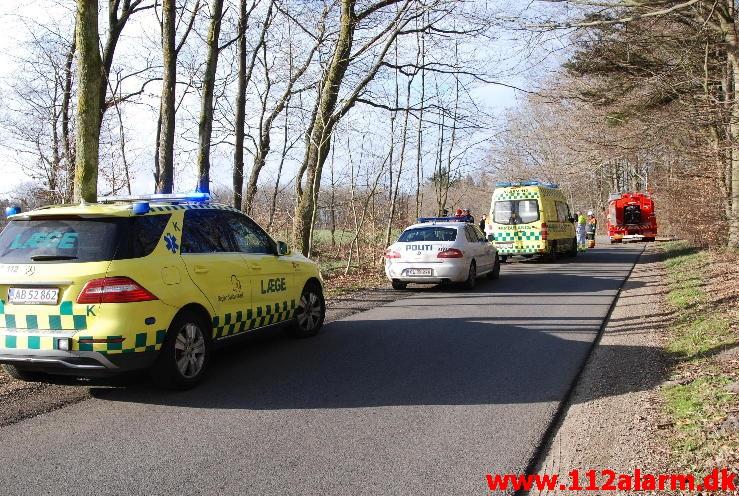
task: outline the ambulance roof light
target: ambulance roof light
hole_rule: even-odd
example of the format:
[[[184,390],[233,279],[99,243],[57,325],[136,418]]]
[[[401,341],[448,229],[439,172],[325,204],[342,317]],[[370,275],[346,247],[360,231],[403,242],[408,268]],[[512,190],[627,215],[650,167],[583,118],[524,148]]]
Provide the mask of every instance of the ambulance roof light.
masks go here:
[[[522,181],[512,182],[508,181],[496,182],[496,187],[502,187],[500,188],[509,187],[515,187],[538,186],[542,186],[547,188],[554,189],[559,188],[559,185],[555,183],[544,182],[536,180],[530,180],[528,181]]]

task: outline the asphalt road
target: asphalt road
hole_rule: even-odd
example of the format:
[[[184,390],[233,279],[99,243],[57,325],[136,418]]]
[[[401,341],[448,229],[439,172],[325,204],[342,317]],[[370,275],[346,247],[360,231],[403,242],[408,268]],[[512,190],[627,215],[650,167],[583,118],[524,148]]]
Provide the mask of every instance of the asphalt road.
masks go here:
[[[218,355],[208,380],[196,390],[181,393],[163,392],[141,384],[119,389],[99,389],[91,399],[0,429],[0,487],[4,496],[19,494],[123,494],[346,495],[350,494],[425,495],[487,494],[485,473],[523,472],[583,362],[617,292],[642,250],[642,245],[603,246],[586,254],[557,264],[525,263],[505,264],[500,281],[484,281],[473,291],[439,288],[424,289],[407,298],[328,324],[318,338],[296,341],[270,334]]]

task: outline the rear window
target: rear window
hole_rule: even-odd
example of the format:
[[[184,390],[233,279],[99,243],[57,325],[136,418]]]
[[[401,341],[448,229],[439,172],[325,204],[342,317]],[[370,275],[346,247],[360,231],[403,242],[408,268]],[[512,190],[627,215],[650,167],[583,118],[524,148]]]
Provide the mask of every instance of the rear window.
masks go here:
[[[444,241],[448,242],[456,240],[457,233],[457,229],[440,227],[423,227],[405,230],[401,235],[398,241],[403,242],[434,241]]]
[[[66,217],[43,218],[10,221],[0,235],[0,263],[91,262],[144,257],[151,253],[160,239],[169,218],[169,214],[163,215],[132,217],[98,217],[94,218]]]
[[[493,218],[494,223],[507,225],[518,224],[524,224],[534,222],[539,220],[539,214],[538,201],[534,199],[514,200],[496,201],[494,205]]]

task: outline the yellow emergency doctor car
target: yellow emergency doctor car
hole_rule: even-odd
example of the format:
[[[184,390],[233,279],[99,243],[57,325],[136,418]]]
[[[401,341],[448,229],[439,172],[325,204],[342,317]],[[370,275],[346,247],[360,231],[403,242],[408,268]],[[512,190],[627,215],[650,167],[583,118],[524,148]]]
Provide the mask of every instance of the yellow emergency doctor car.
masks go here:
[[[235,209],[210,203],[204,194],[187,195],[152,195],[145,197],[109,200],[105,203],[50,207],[13,215],[0,235],[0,362],[11,376],[25,380],[43,380],[53,373],[82,377],[108,375],[130,370],[149,369],[153,379],[163,387],[184,388],[194,386],[202,377],[215,347],[231,342],[251,330],[282,324],[296,337],[314,336],[323,324],[325,309],[319,265],[298,254],[291,254],[284,242],[276,242],[251,219]]]
[[[560,255],[577,256],[577,244],[574,220],[564,194],[557,185],[535,181],[497,183],[493,194],[486,232],[497,248],[500,258],[504,261],[511,256],[531,257],[537,255],[553,261]]]

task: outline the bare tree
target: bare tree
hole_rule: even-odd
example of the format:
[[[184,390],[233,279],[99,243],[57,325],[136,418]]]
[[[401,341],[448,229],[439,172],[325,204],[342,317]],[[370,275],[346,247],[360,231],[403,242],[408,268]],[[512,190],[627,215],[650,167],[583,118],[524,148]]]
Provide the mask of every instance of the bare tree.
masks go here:
[[[241,210],[243,201],[244,147],[246,112],[246,94],[258,53],[265,41],[266,34],[272,19],[273,0],[271,1],[261,29],[256,47],[252,50],[250,58],[247,47],[247,31],[249,19],[258,2],[254,1],[249,9],[246,0],[239,1],[240,9],[238,29],[238,63],[237,92],[235,118],[235,142],[233,176],[233,207]]]
[[[297,205],[293,229],[293,236],[299,250],[305,255],[309,255],[316,212],[317,199],[320,189],[322,169],[329,152],[331,133],[338,120],[356,104],[366,86],[372,81],[383,64],[386,55],[400,33],[411,20],[412,16],[405,15],[411,10],[411,0],[386,0],[375,2],[359,12],[355,11],[355,0],[341,0],[340,9],[339,32],[333,48],[333,54],[320,83],[318,95],[306,136],[305,155],[296,180]],[[361,79],[340,106],[338,105],[339,93],[346,72],[352,60],[379,44],[380,48],[378,54]],[[385,7],[400,4],[394,16],[356,53],[352,55],[352,50],[357,26]],[[305,186],[301,183],[305,177]]]
[[[197,191],[206,192],[210,191],[210,158],[211,140],[213,125],[213,106],[214,92],[218,59],[221,48],[219,42],[223,12],[223,0],[214,0],[211,6],[210,22],[207,40],[207,49],[206,64],[203,78],[200,116],[198,128],[199,141],[197,163],[198,170]]]
[[[78,50],[77,76],[78,84],[76,152],[76,161],[74,195],[75,199],[94,203],[97,199],[98,156],[100,129],[104,92],[101,98],[101,93],[105,87],[101,86],[102,62],[98,46],[98,7],[97,0],[77,0],[76,43]]]
[[[169,193],[173,192],[174,176],[174,150],[176,107],[177,64],[178,55],[194,25],[195,19],[200,7],[200,0],[196,1],[183,35],[180,41],[176,42],[176,36],[178,21],[176,0],[162,0],[162,34],[161,38],[163,62],[162,90],[157,133],[157,148],[155,156],[155,190],[159,193]],[[185,6],[182,9],[184,15]]]
[[[324,41],[325,29],[325,19],[328,13],[328,9],[324,9],[317,28],[314,43],[308,51],[301,66],[295,67],[293,48],[289,46],[288,59],[288,79],[282,92],[271,110],[267,111],[267,99],[272,85],[268,65],[264,59],[264,74],[266,86],[262,99],[261,113],[257,128],[256,150],[244,201],[244,209],[247,213],[252,214],[253,203],[257,190],[259,176],[266,163],[267,157],[271,149],[271,133],[275,120],[285,109],[293,95],[303,89],[295,89],[296,84],[309,68],[317,51]],[[262,50],[266,53],[266,44],[262,37]]]

